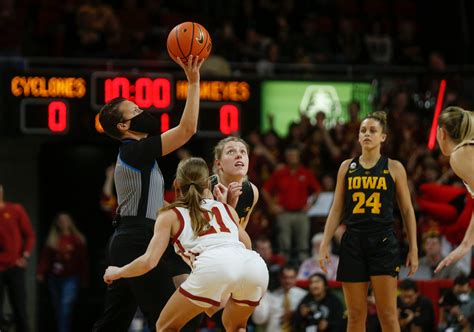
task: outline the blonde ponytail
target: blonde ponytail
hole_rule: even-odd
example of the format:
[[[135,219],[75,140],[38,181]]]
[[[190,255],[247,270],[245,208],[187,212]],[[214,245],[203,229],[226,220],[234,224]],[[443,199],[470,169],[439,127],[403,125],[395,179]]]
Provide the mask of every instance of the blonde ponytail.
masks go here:
[[[190,214],[192,227],[195,236],[197,236],[209,228],[209,220],[204,217],[211,211],[204,210],[201,206],[205,190],[208,188],[209,174],[208,166],[202,158],[192,157],[188,159],[180,162],[177,169],[176,180],[182,195],[174,202],[162,208],[160,211],[164,211],[169,210],[175,207],[182,207],[188,209]]]
[[[438,126],[443,127],[455,144],[460,144],[466,141],[474,139],[474,113],[471,111],[465,110],[459,107],[452,106],[445,109],[441,114],[438,121]]]
[[[462,120],[460,126],[460,134],[461,142],[468,141],[474,139],[474,112],[470,111],[464,110]]]

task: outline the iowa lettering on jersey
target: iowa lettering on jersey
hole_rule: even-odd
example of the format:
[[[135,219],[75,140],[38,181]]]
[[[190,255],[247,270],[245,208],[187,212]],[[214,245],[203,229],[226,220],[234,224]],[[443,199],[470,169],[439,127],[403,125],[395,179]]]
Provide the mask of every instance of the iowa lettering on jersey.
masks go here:
[[[371,176],[354,176],[348,178],[348,188],[349,190],[358,189],[368,189],[387,190],[387,186],[385,177]]]
[[[369,195],[368,193],[361,191],[357,191],[352,193],[352,199],[355,204],[352,213],[355,214],[364,214],[368,210],[373,214],[380,214],[382,205],[380,201],[380,192],[374,192]],[[354,176],[348,178],[348,190],[357,190],[359,189],[364,190],[378,190],[387,191],[387,185],[385,177],[373,176]]]

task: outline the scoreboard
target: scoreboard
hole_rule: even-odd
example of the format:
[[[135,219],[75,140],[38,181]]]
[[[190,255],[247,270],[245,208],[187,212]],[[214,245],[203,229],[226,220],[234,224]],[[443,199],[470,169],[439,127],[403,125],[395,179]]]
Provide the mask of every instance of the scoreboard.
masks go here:
[[[162,133],[178,124],[185,105],[187,93],[187,80],[168,73],[131,73],[102,71],[98,72],[60,72],[37,70],[39,71],[10,71],[2,74],[2,79],[0,104],[2,108],[3,135],[49,135],[70,136],[99,135],[101,128],[97,120],[98,113],[103,105],[110,100],[120,96],[135,102],[140,108],[150,110],[161,122]],[[230,79],[208,80],[201,77],[200,108],[198,131],[199,136],[219,137],[259,128],[260,117],[258,113],[260,100],[259,81]]]

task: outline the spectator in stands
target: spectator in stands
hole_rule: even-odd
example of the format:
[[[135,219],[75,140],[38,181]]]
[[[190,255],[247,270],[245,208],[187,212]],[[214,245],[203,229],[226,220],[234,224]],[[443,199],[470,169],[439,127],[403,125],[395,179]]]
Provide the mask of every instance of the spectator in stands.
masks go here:
[[[24,39],[22,35],[25,29],[24,21],[22,21],[25,14],[25,10],[22,10],[15,5],[16,1],[12,0],[5,0],[0,2],[0,31],[7,31],[9,32],[0,34],[0,56],[22,56],[23,39]]]
[[[469,320],[470,326],[474,326],[474,300],[471,295],[470,279],[466,275],[462,274],[454,279],[454,283],[453,292],[457,297],[460,302],[461,306],[461,310],[464,316]]]
[[[393,44],[392,39],[389,34],[383,31],[381,21],[375,20],[371,25],[370,31],[365,34],[365,42],[369,57],[370,62],[376,64],[388,64],[391,62],[393,54]]]
[[[361,60],[362,52],[362,40],[360,34],[355,30],[353,22],[347,18],[341,18],[339,22],[339,30],[337,34],[336,40],[337,44],[337,48],[336,60],[341,63],[347,63],[352,64],[357,63]]]
[[[107,50],[120,40],[120,24],[113,8],[108,5],[102,4],[102,0],[88,0],[77,9],[76,16],[77,32],[79,39],[79,55],[90,56],[100,56],[107,55]]]
[[[464,275],[459,275],[454,281],[454,285],[453,289],[448,291],[440,300],[439,318],[439,330],[443,332],[455,331],[466,332],[470,332],[474,326],[474,301],[471,297],[471,289],[469,283],[469,279]]]
[[[276,73],[277,67],[276,69],[276,65],[279,61],[279,47],[277,43],[272,43],[267,45],[265,51],[265,57],[257,62],[256,66],[256,70],[259,76],[272,76]]]
[[[316,273],[320,273],[324,274],[326,279],[331,280],[336,280],[336,276],[338,263],[339,259],[336,255],[330,254],[330,259],[331,263],[327,267],[328,272],[327,275],[323,272],[319,264],[319,250],[321,243],[323,239],[323,233],[318,233],[313,236],[311,241],[312,245],[312,256],[303,261],[299,269],[297,277],[298,280],[306,280],[312,275]],[[329,251],[331,252],[331,248]]]
[[[255,251],[259,253],[264,260],[267,266],[269,273],[269,281],[268,290],[272,291],[279,287],[279,278],[282,270],[285,266],[286,262],[286,258],[282,255],[273,252],[272,244],[269,239],[264,237],[259,237],[254,243],[254,247]]]
[[[343,332],[343,306],[340,299],[334,295],[328,287],[328,283],[325,274],[321,273],[315,273],[309,277],[309,292],[302,300],[299,304],[294,314],[293,321],[294,331],[311,331],[311,327],[314,331]]]
[[[424,257],[420,258],[419,263],[419,269],[428,268],[432,273],[431,278],[436,279],[453,279],[457,277],[461,272],[459,268],[454,264],[446,267],[438,273],[434,274],[434,270],[444,257],[442,256],[441,245],[442,244],[440,235],[435,233],[429,233],[424,239],[423,248],[425,253]]]
[[[282,254],[289,258],[293,256],[294,259],[301,261],[308,257],[308,248],[310,232],[309,218],[306,213],[308,209],[314,201],[320,189],[319,183],[311,172],[300,163],[300,152],[295,146],[289,146],[285,149],[286,165],[276,170],[265,183],[262,192],[264,198],[272,213],[276,216],[277,222],[279,249]],[[292,243],[293,239],[297,239],[295,245],[297,251],[295,256],[291,254]]]
[[[264,134],[263,135],[263,143],[273,156],[275,161],[280,164],[284,158],[283,158],[281,142],[280,138],[274,129],[274,125],[273,124],[274,120],[274,116],[269,114],[268,119],[271,129]],[[274,165],[277,166],[279,165]]]
[[[10,233],[5,227],[0,227],[0,276],[7,264],[11,264],[11,259],[15,254],[15,241],[11,237]],[[7,330],[10,324],[10,322],[4,317],[0,317],[0,331]],[[0,301],[1,304],[3,308],[3,301]],[[3,316],[3,310],[1,315]]]
[[[450,185],[442,185],[435,183],[423,183],[419,189],[419,195],[417,199],[417,203],[420,211],[427,214],[438,222],[442,230],[442,232],[453,245],[457,245],[461,242],[468,227],[472,214],[474,202],[466,189],[461,187]]]
[[[234,62],[240,60],[240,50],[242,46],[240,41],[236,35],[233,22],[229,20],[225,20],[212,37],[214,53],[220,55],[228,61]]]
[[[421,332],[433,332],[435,323],[434,318],[434,311],[433,306],[430,300],[422,295],[419,294],[416,282],[410,279],[405,279],[399,284],[400,293],[397,300],[397,305],[399,312],[399,321],[402,332],[420,331]]]
[[[396,54],[395,58],[399,64],[409,65],[410,64],[421,64],[423,60],[422,53],[421,45],[418,39],[416,29],[416,25],[415,21],[403,19],[398,22],[398,27],[396,45]]]
[[[29,331],[29,322],[26,309],[26,270],[29,258],[35,242],[35,235],[27,213],[22,205],[18,203],[8,202],[4,200],[4,187],[0,183],[0,228],[5,237],[9,237],[10,241],[1,244],[3,252],[10,253],[9,257],[3,257],[3,262],[0,266],[0,322],[5,320],[3,309],[4,291],[7,289],[11,306],[13,311],[15,324],[17,332],[22,332]]]
[[[354,100],[349,103],[348,108],[349,119],[343,126],[343,130],[345,139],[351,141],[357,140],[360,126],[361,122],[359,118],[360,110],[361,106],[359,101]]]
[[[252,147],[249,158],[249,169],[248,174],[250,181],[254,183],[258,188],[262,188],[263,184],[269,177],[277,166],[278,164],[278,156],[269,148],[264,143],[260,135],[257,131],[252,131],[249,135],[247,140]]]
[[[77,228],[70,214],[65,212],[60,212],[54,219],[49,231],[46,244],[42,252],[37,271],[37,279],[42,282],[47,277],[56,318],[58,332],[68,332],[72,330],[71,326],[73,313],[74,304],[79,292],[80,285],[87,285],[89,268],[86,250],[86,242],[83,235]]]
[[[272,292],[267,292],[263,297],[253,313],[252,318],[255,324],[260,325],[265,324],[264,332],[287,332],[291,330],[293,315],[298,305],[308,292],[296,286],[296,268],[292,266],[285,266],[282,270],[280,276],[280,288]]]
[[[259,60],[263,56],[264,52],[263,51],[265,46],[268,42],[268,39],[263,36],[259,33],[253,28],[248,28],[246,32],[246,37],[241,49],[242,61],[251,61],[255,62]]]
[[[302,128],[301,123],[293,122],[289,125],[287,137],[285,138],[284,143],[285,146],[291,145],[295,145],[296,146],[301,150],[303,150],[306,145],[304,134]],[[323,111],[321,113],[324,115]]]
[[[326,120],[326,113],[319,111],[316,114],[316,123],[306,145],[306,149],[303,150],[306,157],[306,163],[315,174],[320,174],[331,170],[333,164],[339,162],[341,158],[341,150],[337,144],[336,144],[327,128],[328,124]]]

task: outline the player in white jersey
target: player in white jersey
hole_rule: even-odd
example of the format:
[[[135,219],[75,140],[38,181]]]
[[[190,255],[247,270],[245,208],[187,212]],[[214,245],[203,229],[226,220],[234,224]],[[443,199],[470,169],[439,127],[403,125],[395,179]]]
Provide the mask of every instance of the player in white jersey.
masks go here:
[[[437,139],[441,150],[443,154],[450,157],[450,164],[455,174],[463,180],[470,194],[474,199],[474,112],[457,107],[448,107],[441,113],[438,123],[439,125],[437,135]],[[471,221],[461,244],[444,259],[439,264],[435,271],[438,272],[444,267],[452,264],[460,259],[471,250],[472,245],[474,245],[474,212],[471,217]]]
[[[157,331],[169,331],[180,330],[190,319],[203,312],[213,312],[220,305],[221,299],[231,298],[225,305],[222,318],[226,331],[236,331],[246,328],[247,320],[265,292],[268,284],[268,271],[262,258],[255,252],[250,250],[251,244],[249,236],[239,224],[237,214],[232,207],[214,200],[209,190],[209,174],[206,162],[200,158],[191,158],[181,162],[178,166],[175,184],[178,190],[179,197],[175,202],[161,209],[155,224],[153,237],[145,253],[130,263],[122,267],[109,266],[103,276],[106,284],[118,279],[135,277],[146,273],[157,265],[171,239],[174,243],[175,249],[190,265],[192,269],[190,276],[176,291],[163,309],[156,325]]]

